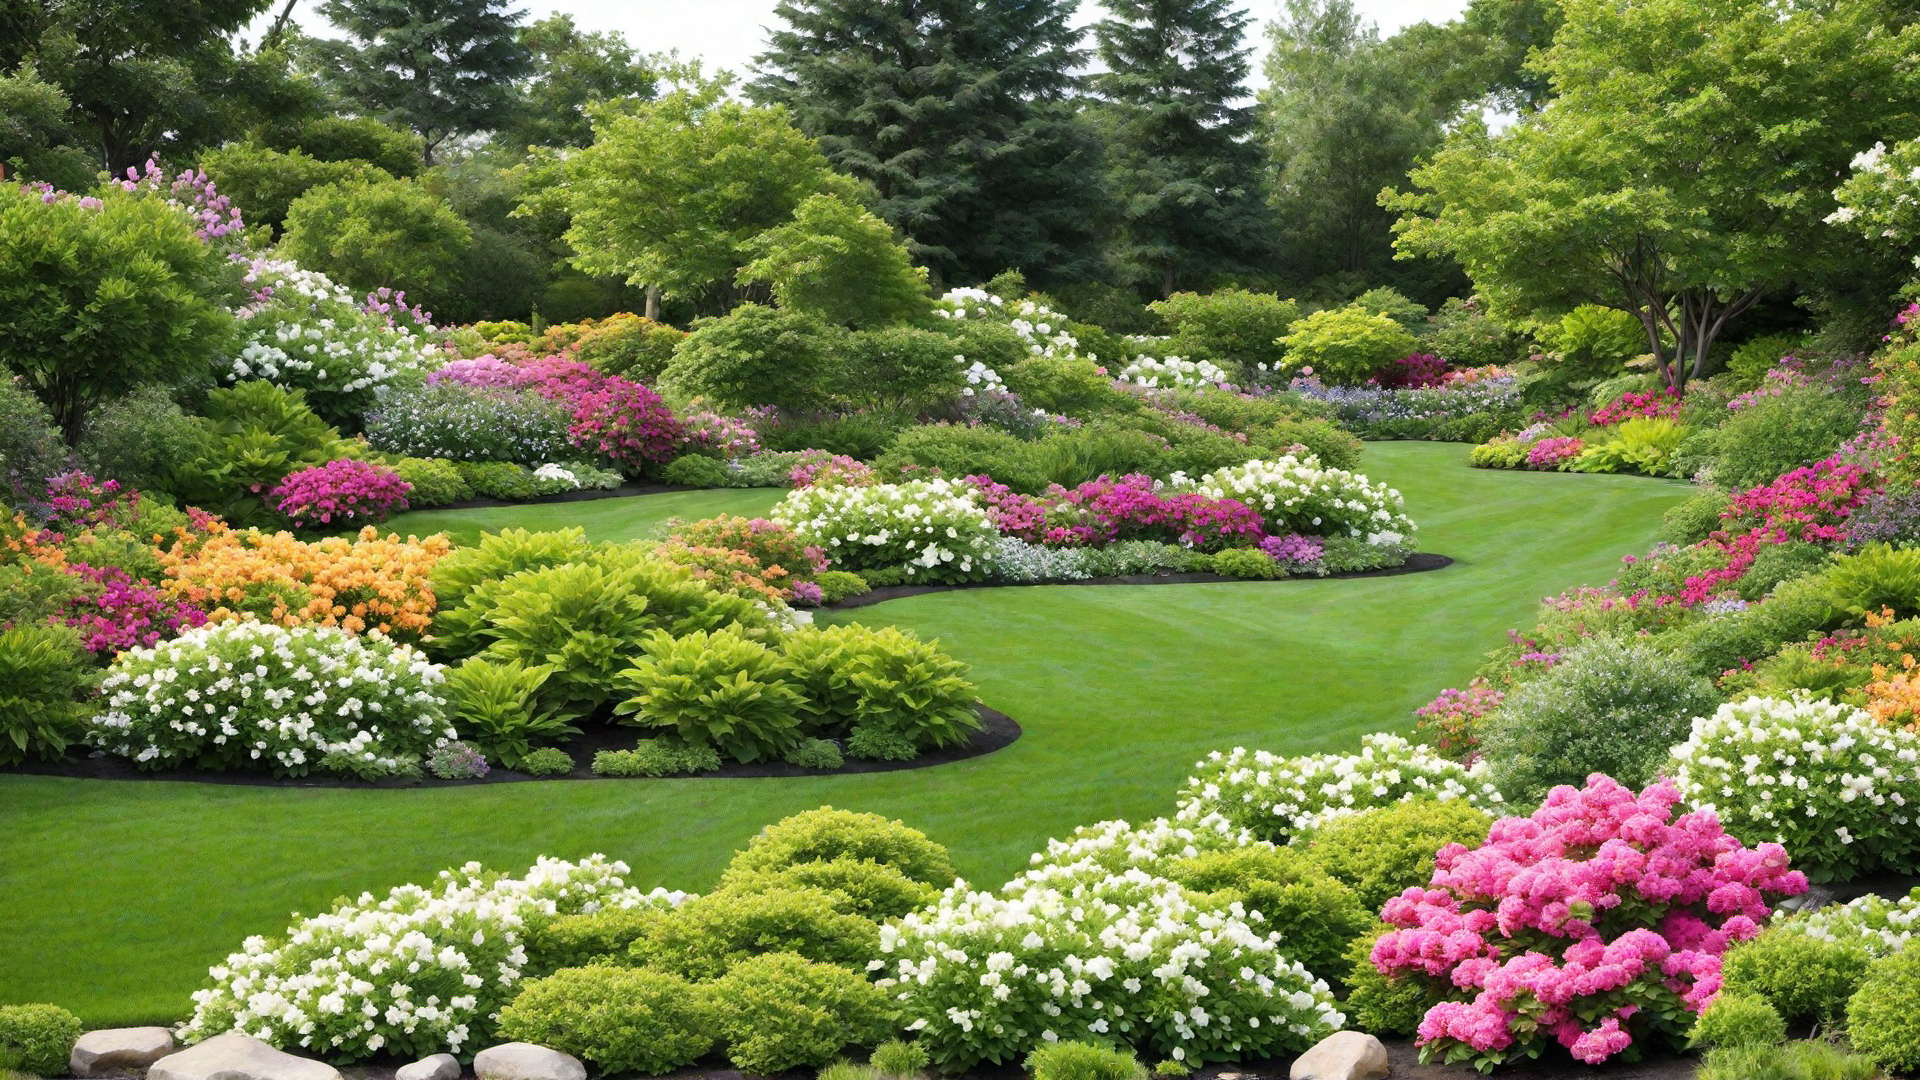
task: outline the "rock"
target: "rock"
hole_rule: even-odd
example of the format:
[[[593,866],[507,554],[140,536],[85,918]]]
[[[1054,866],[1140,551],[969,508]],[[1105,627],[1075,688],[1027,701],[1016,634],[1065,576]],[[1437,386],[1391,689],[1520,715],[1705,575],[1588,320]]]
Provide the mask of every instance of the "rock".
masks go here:
[[[1293,1063],[1289,1074],[1290,1080],[1381,1080],[1391,1073],[1386,1049],[1376,1037],[1356,1031],[1342,1031],[1332,1034],[1315,1045]]]
[[[70,1059],[70,1072],[74,1077],[88,1078],[113,1069],[144,1069],[176,1049],[170,1030],[161,1026],[93,1030],[81,1035],[74,1046]]]
[[[474,1071],[478,1080],[585,1080],[586,1070],[581,1061],[566,1053],[529,1043],[515,1042],[494,1046],[480,1052],[474,1059]]]
[[[282,1052],[257,1039],[235,1032],[230,1032],[158,1059],[147,1073],[147,1080],[343,1080],[338,1070],[323,1062]]]
[[[459,1080],[463,1071],[457,1058],[450,1054],[443,1053],[433,1055],[416,1062],[400,1067],[396,1072],[396,1080]]]

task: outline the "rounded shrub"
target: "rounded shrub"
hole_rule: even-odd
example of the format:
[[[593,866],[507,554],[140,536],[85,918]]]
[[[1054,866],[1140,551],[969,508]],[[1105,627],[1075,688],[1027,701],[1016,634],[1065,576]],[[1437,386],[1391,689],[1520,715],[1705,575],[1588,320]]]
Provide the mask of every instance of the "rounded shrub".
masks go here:
[[[1060,1041],[1041,1046],[1028,1055],[1025,1068],[1032,1080],[1144,1080],[1148,1072],[1131,1052],[1079,1041]]]
[[[652,906],[626,908],[609,906],[593,912],[566,915],[534,928],[526,936],[527,972],[534,975],[551,973],[560,969],[607,964],[623,965],[627,962],[632,944],[643,936],[651,925],[669,913]]]
[[[66,1009],[50,1004],[0,1005],[0,1066],[11,1067],[38,1076],[62,1076],[67,1074],[70,1054],[83,1029],[79,1018]]]
[[[740,762],[777,760],[800,743],[799,714],[806,700],[789,678],[790,670],[777,652],[730,629],[713,632],[696,631],[680,638],[659,630],[648,636],[643,657],[616,676],[616,685],[630,696],[616,705],[616,714],[633,717],[632,723],[663,729],[692,746],[711,746]]]
[[[1291,324],[1279,343],[1286,348],[1285,367],[1292,372],[1313,375],[1332,385],[1359,385],[1389,364],[1414,352],[1419,342],[1391,317],[1370,313],[1358,306],[1318,311]]]
[[[744,960],[711,986],[729,1059],[743,1071],[769,1076],[797,1068],[826,1066],[848,1048],[876,1044],[892,1031],[893,1012],[884,994],[862,975],[831,964],[813,962],[793,954],[775,952]]]
[[[1428,983],[1409,975],[1381,973],[1370,959],[1374,946],[1391,928],[1375,921],[1372,929],[1351,942],[1345,958],[1349,968],[1346,979],[1348,994],[1342,1005],[1350,1027],[1382,1036],[1410,1037],[1416,1034],[1428,1009],[1443,998]]]
[[[718,1018],[707,994],[678,976],[661,971],[601,966],[563,969],[548,977],[530,981],[499,1017],[499,1035],[504,1039],[530,1042],[574,1055],[591,1064],[603,1075],[630,1073],[657,1076],[691,1065],[709,1052],[717,1039]]]
[[[417,509],[429,509],[472,498],[473,492],[453,462],[438,458],[405,457],[398,460],[393,467],[400,479],[410,485],[409,504]]]
[[[823,963],[859,968],[879,952],[879,931],[875,922],[843,910],[851,906],[844,895],[810,887],[758,891],[725,889],[684,903],[672,913],[647,925],[644,934],[629,947],[632,961],[698,979],[717,979],[746,958],[766,952],[784,952]]]
[[[827,806],[793,815],[762,829],[732,861],[727,872],[779,871],[809,863],[844,859],[867,860],[894,868],[909,879],[941,889],[952,884],[956,875],[949,851],[918,830],[876,814],[851,812]]]
[[[1891,1072],[1908,1073],[1920,1069],[1920,950],[1905,950],[1874,962],[1859,990],[1849,1000],[1846,1013],[1849,1038],[1854,1047]]]
[[[1484,841],[1495,817],[1463,800],[1416,798],[1351,816],[1336,818],[1296,839],[1293,844],[1329,875],[1352,889],[1365,909],[1375,912],[1388,900],[1410,887],[1428,885],[1432,880],[1436,852],[1455,842],[1471,849]]]
[[[1757,996],[1723,990],[1697,1018],[1691,1036],[1692,1044],[1697,1047],[1771,1046],[1786,1041],[1786,1022],[1768,999]]]
[[[1259,846],[1207,852],[1171,862],[1165,875],[1191,890],[1206,893],[1223,905],[1237,901],[1264,918],[1264,928],[1281,933],[1281,952],[1319,978],[1334,983],[1344,982],[1349,966],[1346,957],[1351,942],[1377,923],[1371,911],[1353,891],[1293,849]]]
[[[1732,948],[1723,958],[1724,992],[1761,999],[1771,1005],[1786,1021],[1796,1024],[1832,1022],[1842,1016],[1848,1001],[1864,980],[1873,957],[1859,945],[1821,939],[1807,934],[1772,931]]]
[[[822,861],[804,862],[776,870],[749,870],[729,869],[722,877],[721,888],[747,892],[800,889],[814,889],[833,893],[844,899],[843,909],[876,920],[904,915],[925,906],[938,896],[937,888],[909,878],[897,868],[868,859],[838,858]]]
[[[768,405],[791,410],[806,410],[827,404],[835,379],[836,331],[814,315],[745,303],[724,317],[697,320],[692,333],[676,346],[673,358],[660,377],[662,385],[687,398],[698,397],[728,409]]]
[[[571,773],[576,765],[573,758],[564,751],[557,748],[541,748],[533,751],[522,757],[518,767],[520,771],[536,777],[550,777],[563,776]]]
[[[1794,387],[1777,396],[1767,397],[1734,413],[1725,425],[1712,435],[1710,442],[1715,457],[1710,474],[1716,483],[1735,490],[1768,483],[1783,473],[1815,462],[1829,455],[1861,429],[1862,411],[1858,405],[1819,386]]]

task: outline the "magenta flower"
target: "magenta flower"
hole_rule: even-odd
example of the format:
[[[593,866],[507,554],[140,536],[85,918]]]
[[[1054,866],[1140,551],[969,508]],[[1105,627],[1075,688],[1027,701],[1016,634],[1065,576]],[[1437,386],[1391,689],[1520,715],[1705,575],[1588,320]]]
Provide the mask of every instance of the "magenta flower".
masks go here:
[[[672,459],[683,436],[683,427],[658,394],[644,385],[619,377],[604,377],[595,375],[603,380],[598,388],[575,396],[573,422],[568,435],[575,446],[602,454],[627,471],[636,473],[647,464],[661,464]],[[547,387],[565,385],[566,375],[555,370],[541,392],[554,396]]]
[[[392,469],[346,458],[289,474],[270,494],[269,503],[298,527],[343,526],[383,521],[393,512],[406,510],[412,486]]]

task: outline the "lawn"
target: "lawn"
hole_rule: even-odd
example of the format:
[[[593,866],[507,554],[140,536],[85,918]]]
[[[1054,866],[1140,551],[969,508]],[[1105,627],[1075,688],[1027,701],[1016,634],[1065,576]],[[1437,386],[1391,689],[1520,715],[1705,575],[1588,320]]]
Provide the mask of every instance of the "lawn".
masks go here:
[[[646,537],[659,525],[672,518],[695,520],[725,514],[761,515],[785,493],[784,489],[727,489],[672,492],[640,497],[569,501],[484,509],[419,511],[395,516],[385,528],[403,535],[427,535],[442,531],[461,544],[476,542],[481,532],[518,526],[534,531],[580,526],[595,540],[628,540]]]
[[[1685,486],[1635,477],[1471,471],[1464,445],[1397,443],[1370,446],[1364,470],[1405,492],[1424,549],[1454,556],[1456,565],[1438,572],[1376,579],[1174,586],[1010,588],[927,595],[860,610],[857,618],[917,628],[974,665],[984,700],[1023,723],[1026,737],[1000,754],[940,768],[845,777],[526,784],[443,790],[306,790],[0,776],[0,1002],[52,1001],[76,1010],[90,1026],[179,1019],[208,967],[250,934],[278,932],[293,909],[312,913],[340,894],[427,879],[436,869],[469,860],[518,869],[540,853],[574,857],[598,850],[630,862],[636,883],[703,889],[733,850],[770,820],[825,803],[902,817],[951,847],[967,876],[996,885],[1045,839],[1104,817],[1165,814],[1190,763],[1208,750],[1242,744],[1288,752],[1352,747],[1362,732],[1407,727],[1411,709],[1467,675],[1546,592],[1606,579],[1620,555],[1645,548]],[[765,510],[776,491],[678,493],[619,500],[407,516],[402,529],[585,526],[596,539],[640,535],[663,517]]]

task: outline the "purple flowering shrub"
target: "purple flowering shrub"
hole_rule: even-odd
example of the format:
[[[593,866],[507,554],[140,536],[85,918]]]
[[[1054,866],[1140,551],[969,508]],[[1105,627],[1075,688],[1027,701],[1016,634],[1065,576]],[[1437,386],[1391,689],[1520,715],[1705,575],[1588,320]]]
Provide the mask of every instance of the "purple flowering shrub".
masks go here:
[[[352,459],[343,459],[290,473],[270,494],[271,505],[300,528],[312,528],[324,525],[340,526],[384,521],[393,512],[406,510],[412,486],[391,469]]]
[[[1268,536],[1261,540],[1258,546],[1266,554],[1280,564],[1282,569],[1291,574],[1317,572],[1323,568],[1324,543],[1321,538],[1295,533],[1281,536]]]

